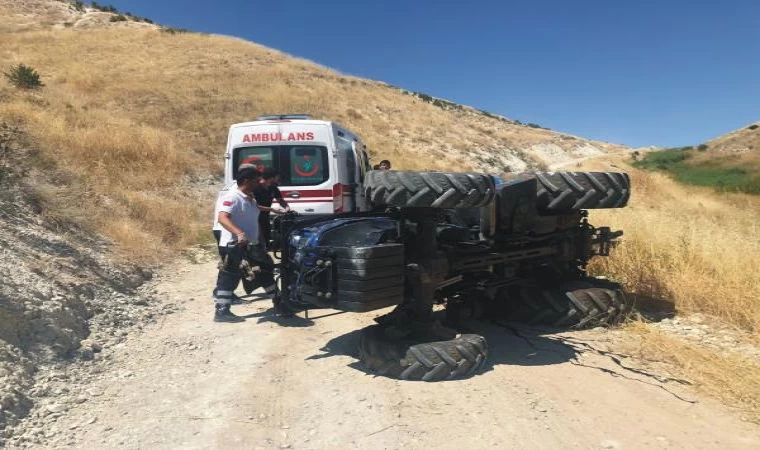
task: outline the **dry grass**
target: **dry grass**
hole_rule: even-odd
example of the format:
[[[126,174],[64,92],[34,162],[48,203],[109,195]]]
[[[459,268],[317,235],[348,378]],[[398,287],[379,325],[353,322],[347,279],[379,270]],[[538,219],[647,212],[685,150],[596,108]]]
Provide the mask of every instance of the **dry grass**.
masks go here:
[[[749,332],[750,340],[760,332],[760,271],[757,263],[760,259],[760,197],[743,194],[720,194],[711,189],[680,184],[665,174],[635,169],[619,158],[583,162],[583,169],[627,171],[632,179],[633,193],[630,205],[626,209],[592,211],[590,218],[593,223],[625,230],[623,241],[608,258],[597,258],[591,267],[592,271],[619,281],[642,303],[651,301],[672,304],[677,312],[700,312]],[[646,360],[667,363],[670,369],[693,382],[697,389],[739,410],[747,420],[760,422],[760,366],[739,354],[720,354],[713,350],[665,333],[639,321],[629,326],[636,340],[629,350],[633,355]]]
[[[678,311],[699,311],[754,332],[760,331],[760,271],[757,266],[760,259],[760,198],[748,195],[715,193],[711,189],[682,185],[663,174],[638,170],[618,161],[616,165],[629,173],[632,177],[633,193],[629,207],[620,210],[594,211],[591,215],[592,223],[608,225],[625,231],[623,242],[609,258],[598,258],[592,269],[622,282],[629,291],[639,296],[673,303]],[[587,167],[610,170],[609,164],[602,161],[586,162]]]
[[[677,339],[642,323],[635,323],[627,328],[637,337],[625,350],[637,358],[656,363],[664,362],[677,376],[687,379],[700,391],[734,408],[738,409],[744,419],[755,422],[760,422],[760,365],[738,356],[721,354],[709,349]]]
[[[67,185],[54,186],[58,194],[70,200],[65,205],[48,194],[47,211],[58,220],[83,221],[115,239],[123,253],[134,258],[152,260],[161,244],[168,244],[167,250],[178,249],[197,239],[199,229],[206,225],[208,195],[188,201],[187,191],[195,187],[180,185],[184,176],[211,172],[219,175],[228,125],[271,112],[302,112],[342,122],[364,136],[373,155],[392,159],[397,168],[463,170],[476,169],[470,152],[477,150],[515,159],[518,150],[530,160],[530,146],[558,140],[556,133],[522,127],[475,114],[446,111],[383,84],[342,75],[317,65],[239,39],[195,34],[170,35],[153,29],[106,28],[100,29],[45,29],[2,33],[1,68],[22,62],[39,70],[47,87],[31,94],[0,83],[0,120],[20,123],[58,170],[89,188],[66,191]],[[619,148],[595,143],[604,152]],[[34,8],[23,10],[27,22]]]
[[[708,142],[708,153],[718,154],[747,153],[760,153],[760,123],[753,123],[716,138]]]

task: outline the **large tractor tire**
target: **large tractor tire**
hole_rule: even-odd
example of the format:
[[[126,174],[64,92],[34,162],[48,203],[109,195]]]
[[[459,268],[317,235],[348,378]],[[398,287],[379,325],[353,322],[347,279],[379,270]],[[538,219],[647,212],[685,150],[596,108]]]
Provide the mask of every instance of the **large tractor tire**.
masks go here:
[[[631,304],[619,284],[597,278],[586,278],[582,280],[569,282],[555,288],[543,289],[536,287],[513,287],[503,294],[502,299],[506,301],[506,318],[511,321],[522,322],[531,325],[546,325],[563,328],[580,329],[616,325],[622,322],[630,312]]]
[[[373,204],[380,205],[402,207],[463,208],[475,208],[484,206],[490,203],[494,195],[494,181],[489,175],[474,173],[416,172],[404,171],[372,171],[367,174],[365,182],[365,188],[367,196]]]
[[[437,381],[464,378],[474,375],[484,366],[488,353],[486,341],[481,335],[464,334],[451,340],[421,343],[414,343],[401,339],[389,337],[381,325],[374,325],[362,330],[360,341],[359,356],[361,361],[372,371],[380,375],[405,380]]]
[[[630,196],[630,180],[628,174],[612,172],[540,172],[535,174],[537,185],[537,208],[540,213],[557,214],[586,209],[620,208],[626,206]]]

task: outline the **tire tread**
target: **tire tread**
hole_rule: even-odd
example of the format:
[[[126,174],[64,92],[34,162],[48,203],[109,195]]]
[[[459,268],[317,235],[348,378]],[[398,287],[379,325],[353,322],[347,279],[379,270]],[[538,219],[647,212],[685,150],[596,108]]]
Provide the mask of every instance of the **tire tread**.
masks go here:
[[[561,213],[584,209],[620,208],[626,206],[630,197],[630,179],[626,173],[608,172],[543,172],[535,174],[537,185],[537,207],[540,213]]]
[[[373,171],[368,173],[365,183],[365,188],[367,196],[374,204],[401,207],[428,207],[445,209],[454,208],[468,208],[485,206],[491,202],[494,196],[495,189],[492,178],[486,174],[470,173],[423,172],[399,171]]]
[[[461,335],[453,340],[416,343],[389,338],[381,325],[373,325],[362,330],[359,346],[359,358],[370,370],[378,374],[404,380],[437,381],[469,377],[481,370],[486,363],[488,351],[486,341],[482,336],[470,334]]]

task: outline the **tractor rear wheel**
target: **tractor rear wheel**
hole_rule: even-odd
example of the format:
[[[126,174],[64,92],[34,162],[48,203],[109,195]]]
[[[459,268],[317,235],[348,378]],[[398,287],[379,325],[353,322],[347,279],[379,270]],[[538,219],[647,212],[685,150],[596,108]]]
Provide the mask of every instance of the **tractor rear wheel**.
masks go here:
[[[620,324],[631,311],[631,304],[619,284],[597,278],[583,278],[585,279],[565,283],[555,288],[543,289],[536,287],[511,287],[502,295],[506,303],[506,318],[511,321],[522,322],[532,325],[547,325],[564,328],[581,329]]]
[[[375,205],[404,207],[461,208],[475,208],[484,206],[490,203],[494,195],[494,181],[489,175],[475,173],[415,172],[409,171],[372,171],[367,174],[365,182],[366,197]]]
[[[623,208],[630,198],[630,180],[628,174],[613,172],[540,172],[535,174],[537,185],[536,205],[539,212],[552,214],[563,213],[586,209]]]

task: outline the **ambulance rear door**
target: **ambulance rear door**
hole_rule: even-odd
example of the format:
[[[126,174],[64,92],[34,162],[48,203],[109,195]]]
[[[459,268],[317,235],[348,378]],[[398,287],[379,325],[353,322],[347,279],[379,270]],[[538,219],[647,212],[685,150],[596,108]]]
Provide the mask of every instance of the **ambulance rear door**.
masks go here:
[[[280,183],[279,187],[284,198],[294,211],[304,214],[330,214],[334,212],[333,189],[336,170],[333,153],[334,145],[329,125],[325,122],[306,120],[274,120],[242,126],[231,134],[231,139],[235,143],[231,156],[231,173],[236,173],[239,166],[245,163],[251,163],[261,170],[268,167],[274,167],[279,173]]]

